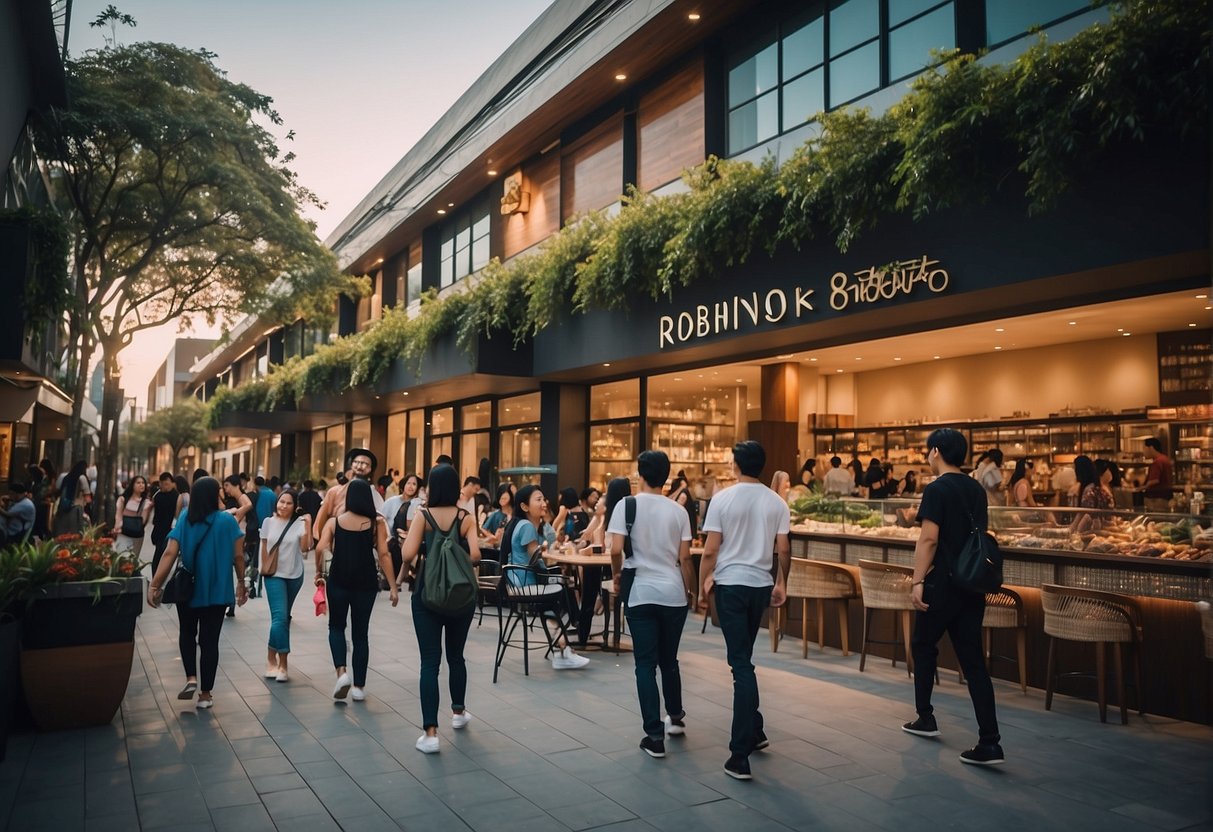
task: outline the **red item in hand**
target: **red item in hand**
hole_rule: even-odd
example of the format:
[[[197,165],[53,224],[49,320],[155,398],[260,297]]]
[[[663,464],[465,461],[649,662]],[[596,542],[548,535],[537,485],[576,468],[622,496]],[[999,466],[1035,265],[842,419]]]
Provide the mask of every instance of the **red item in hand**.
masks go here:
[[[327,614],[327,598],[325,585],[317,586],[313,599],[316,611],[314,615],[318,616]]]

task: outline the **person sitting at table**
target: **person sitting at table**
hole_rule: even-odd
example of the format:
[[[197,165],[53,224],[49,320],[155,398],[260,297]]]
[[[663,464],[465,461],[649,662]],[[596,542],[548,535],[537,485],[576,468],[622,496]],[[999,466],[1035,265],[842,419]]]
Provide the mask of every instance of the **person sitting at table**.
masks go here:
[[[577,644],[580,649],[588,642],[594,618],[600,611],[599,602],[603,580],[609,576],[609,566],[584,567],[582,574],[581,602],[577,618]],[[608,484],[606,496],[597,502],[602,510],[595,518],[599,523],[596,536],[584,554],[596,554],[609,552],[609,543],[606,528],[612,510],[616,504],[631,494],[631,482],[626,478],[621,477],[611,480]],[[597,545],[597,552],[593,551]]]
[[[563,514],[563,521],[556,527],[560,533],[561,542],[572,542],[577,540],[588,523],[589,518],[581,510],[578,493],[574,488],[566,487],[560,491],[558,501]],[[579,523],[579,518],[585,521]]]
[[[513,570],[509,573],[511,585],[518,589],[525,588],[526,594],[543,595],[564,593],[564,606],[570,613],[575,607],[571,591],[562,583],[542,583],[537,576],[546,571],[541,556],[551,540],[549,536],[550,528],[545,521],[548,513],[548,506],[545,496],[538,486],[528,484],[519,489],[515,496],[515,515],[506,529],[505,537],[509,542],[509,550],[507,554],[503,540],[502,556],[504,564],[508,555],[508,564],[531,567],[529,571]],[[551,661],[554,670],[580,669],[588,664],[588,659],[575,653],[561,627],[559,633],[551,640],[558,652],[554,653]],[[548,619],[543,617],[543,626],[548,629]]]
[[[598,546],[600,551],[606,551],[602,548],[607,515],[606,510],[607,501],[603,498],[597,500],[589,525],[582,534],[580,542],[580,553],[589,554],[594,546]]]
[[[500,544],[506,527],[514,514],[512,487],[510,483],[503,483],[498,486],[496,493],[496,510],[489,514],[483,524],[486,540],[491,543],[494,547]]]

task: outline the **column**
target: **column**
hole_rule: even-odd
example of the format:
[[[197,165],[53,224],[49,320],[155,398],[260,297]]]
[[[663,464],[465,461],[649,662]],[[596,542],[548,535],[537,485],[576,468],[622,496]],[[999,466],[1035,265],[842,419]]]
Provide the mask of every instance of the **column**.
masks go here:
[[[766,464],[761,479],[768,483],[776,470],[784,470],[794,477],[798,467],[798,433],[800,386],[800,366],[793,362],[763,365],[761,369],[761,420],[748,422],[749,438],[758,441],[766,451]]]

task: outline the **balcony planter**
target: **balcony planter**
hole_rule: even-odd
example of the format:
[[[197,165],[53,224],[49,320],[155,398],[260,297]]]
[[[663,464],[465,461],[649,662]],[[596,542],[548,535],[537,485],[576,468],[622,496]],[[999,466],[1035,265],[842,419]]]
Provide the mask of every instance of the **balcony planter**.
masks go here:
[[[42,731],[108,725],[124,699],[132,666],[136,618],[143,611],[144,581],[140,576],[95,582],[70,582],[42,587],[24,610],[20,655],[21,684],[34,722]]]

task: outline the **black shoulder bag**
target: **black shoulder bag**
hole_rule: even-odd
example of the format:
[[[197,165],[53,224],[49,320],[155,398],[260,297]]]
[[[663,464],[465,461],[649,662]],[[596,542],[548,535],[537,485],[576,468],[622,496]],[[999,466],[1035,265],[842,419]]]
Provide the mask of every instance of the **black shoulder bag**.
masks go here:
[[[163,588],[162,602],[179,605],[189,604],[194,595],[195,585],[195,575],[192,569],[186,566],[184,562],[184,551],[179,558],[174,572]],[[195,546],[193,552],[195,560],[198,552],[214,524],[213,518]]]
[[[961,591],[974,594],[996,593],[1003,583],[1003,555],[995,538],[975,522],[974,514],[967,503],[963,504],[969,517],[970,531],[962,547],[952,558],[950,585]],[[958,488],[953,489],[963,503],[964,494]]]
[[[624,505],[625,513],[624,517],[626,534],[623,545],[625,559],[631,558],[633,554],[631,532],[636,516],[636,497],[629,496],[625,498]],[[626,606],[635,577],[636,571],[635,567],[621,569],[619,600],[622,605]]]

